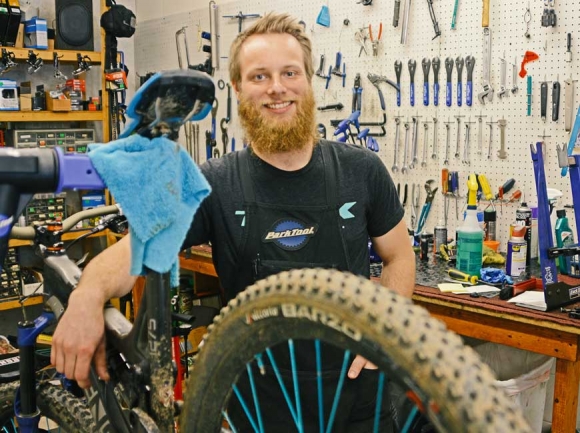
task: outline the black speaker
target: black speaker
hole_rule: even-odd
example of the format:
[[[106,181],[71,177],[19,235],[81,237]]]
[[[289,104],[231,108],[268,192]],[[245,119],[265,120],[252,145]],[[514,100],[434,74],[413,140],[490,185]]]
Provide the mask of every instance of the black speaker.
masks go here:
[[[90,51],[94,51],[93,28],[93,13],[92,0],[56,0],[56,30],[55,49],[77,50]]]

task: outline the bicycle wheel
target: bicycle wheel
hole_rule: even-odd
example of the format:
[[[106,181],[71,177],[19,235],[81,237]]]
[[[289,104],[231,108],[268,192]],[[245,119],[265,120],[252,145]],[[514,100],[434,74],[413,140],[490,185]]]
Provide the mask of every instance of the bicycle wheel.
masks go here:
[[[431,317],[428,312],[411,301],[366,279],[332,270],[305,269],[281,273],[260,281],[240,294],[225,307],[209,328],[202,347],[195,359],[193,373],[189,381],[181,424],[186,432],[217,432],[227,424],[229,404],[240,394],[235,386],[244,375],[253,393],[243,404],[247,407],[252,431],[266,432],[282,430],[269,429],[261,420],[268,402],[261,402],[254,385],[266,368],[276,370],[276,360],[270,357],[270,347],[295,339],[320,341],[363,356],[378,367],[377,400],[382,398],[382,377],[401,386],[408,401],[414,408],[396,424],[401,431],[408,431],[419,411],[438,431],[459,432],[526,432],[530,430],[518,408],[494,383],[493,374],[472,349],[464,346],[459,336],[446,330],[443,323]],[[284,431],[305,431],[300,408],[300,387],[285,379],[278,382],[287,399],[288,409],[296,427],[289,425]],[[331,416],[324,419],[319,409],[320,418],[314,431],[334,431]],[[344,367],[335,389],[339,399],[341,386],[346,382]],[[377,420],[368,431],[385,431]],[[245,431],[230,424],[228,431]],[[320,394],[320,390],[313,388],[312,393]]]
[[[58,425],[58,430],[50,430],[55,431],[72,433],[85,432],[92,432],[96,430],[95,425],[89,410],[82,400],[76,397],[59,386],[43,382],[37,389],[37,404],[42,416],[39,426],[40,431],[49,431],[54,424]],[[14,416],[14,403],[15,393],[19,385],[18,381],[6,384],[0,385],[0,433],[11,433],[17,431]]]

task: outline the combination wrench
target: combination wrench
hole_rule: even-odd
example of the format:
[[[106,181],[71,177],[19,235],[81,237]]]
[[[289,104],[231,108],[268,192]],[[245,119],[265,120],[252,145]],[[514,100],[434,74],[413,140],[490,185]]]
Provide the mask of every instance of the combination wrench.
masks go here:
[[[457,128],[456,147],[455,153],[454,155],[456,159],[459,159],[460,157],[460,130],[461,120],[461,116],[456,116],[457,124]]]
[[[418,165],[419,162],[418,157],[418,132],[419,120],[418,116],[414,116],[416,117],[412,117],[413,127],[412,135],[413,157],[412,161],[409,165],[409,168],[414,169],[416,165]]]
[[[465,142],[464,146],[463,159],[462,163],[465,164],[470,164],[469,157],[470,139],[471,125],[471,121],[469,121],[465,123],[466,132],[465,133]]]
[[[403,156],[403,165],[401,169],[401,173],[405,174],[407,173],[409,168],[407,164],[408,164],[408,155],[409,133],[409,125],[408,121],[404,123],[405,133],[405,140]]]
[[[492,156],[493,128],[494,123],[492,117],[488,123],[490,129],[489,133],[488,152],[487,159],[490,160],[491,160]]]
[[[415,105],[415,87],[414,80],[416,68],[416,62],[413,58],[408,61],[408,66],[410,78],[410,105],[413,106]]]
[[[512,65],[512,86],[511,90],[512,94],[513,94],[517,93],[518,89],[517,80],[517,55],[514,59],[514,63]]]
[[[505,148],[505,128],[507,124],[506,120],[501,118],[498,122],[500,129],[500,149],[498,152],[498,158],[502,159],[506,159],[507,157],[507,152]]]
[[[465,63],[467,72],[466,95],[466,102],[467,106],[471,107],[473,99],[473,72],[475,64],[475,58],[470,55],[465,58]]]
[[[485,104],[486,99],[491,103],[493,99],[494,90],[491,84],[491,71],[490,73],[491,65],[491,30],[488,26],[483,29],[484,42],[483,59],[483,90],[478,96],[479,100],[481,104]]]
[[[450,108],[452,101],[452,81],[451,83],[454,63],[452,58],[448,57],[445,61],[445,67],[447,76],[446,79],[446,106]]]
[[[439,104],[439,79],[440,61],[439,57],[434,57],[432,61],[433,72],[434,76],[433,95],[433,104],[436,106],[440,105]]]
[[[464,60],[462,57],[458,56],[455,61],[457,72],[457,106],[460,107],[462,106],[462,73],[464,65]]]
[[[401,35],[401,44],[406,44],[408,32],[408,27],[409,19],[411,4],[411,0],[406,0],[405,2],[403,14],[402,28]]]
[[[424,143],[423,152],[422,156],[421,167],[426,167],[427,165],[427,158],[428,138],[428,126],[429,128],[428,122],[424,122]]]
[[[424,76],[423,93],[423,100],[424,106],[428,106],[429,104],[429,74],[431,66],[431,61],[427,58],[423,58],[422,61],[422,67]]]
[[[396,60],[394,65],[395,69],[397,85],[398,89],[397,90],[397,106],[401,107],[401,79],[402,67],[402,63],[400,60]]]
[[[446,149],[445,156],[444,165],[449,165],[450,142],[450,123],[452,123],[448,120],[445,124],[446,130]]]
[[[398,170],[398,163],[397,165],[398,157],[398,153],[400,137],[400,121],[399,117],[396,117],[395,120],[396,127],[395,130],[395,134],[394,155],[394,162],[392,168],[392,172],[397,172]]]
[[[504,53],[504,57],[500,59],[501,63],[500,70],[500,89],[498,93],[498,97],[501,99],[505,96],[509,96],[509,93],[507,87],[507,63],[505,59],[505,51]]]
[[[433,135],[433,151],[431,157],[431,158],[435,160],[438,159],[438,120],[435,116],[433,119],[434,128]]]

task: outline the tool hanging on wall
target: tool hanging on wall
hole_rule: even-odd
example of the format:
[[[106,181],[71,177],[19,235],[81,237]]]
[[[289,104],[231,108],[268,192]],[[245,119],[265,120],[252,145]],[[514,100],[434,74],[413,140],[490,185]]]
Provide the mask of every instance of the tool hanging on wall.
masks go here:
[[[424,75],[423,92],[423,100],[424,106],[428,106],[429,104],[429,73],[431,65],[431,61],[427,58],[423,58],[422,61],[422,67]]]
[[[514,62],[512,65],[512,85],[511,90],[512,94],[516,94],[518,90],[517,79],[517,57],[514,57]]]
[[[497,121],[500,128],[500,150],[499,150],[497,155],[499,159],[506,159],[507,157],[506,145],[505,138],[505,129],[507,125],[507,121],[503,118]]]
[[[209,1],[209,13],[211,44],[211,59],[212,73],[219,69],[219,46],[218,19],[218,6],[214,0]]]
[[[396,60],[394,64],[396,76],[397,90],[397,106],[400,107],[401,105],[401,79],[402,67],[402,63],[400,60]]]
[[[473,100],[473,74],[475,63],[475,58],[469,54],[465,59],[465,63],[467,72],[466,97],[466,102],[467,106],[471,107]]]
[[[328,0],[327,0],[327,4],[322,6],[320,11],[317,17],[316,23],[320,25],[325,27],[329,27],[330,25],[330,14],[328,4]]]
[[[410,78],[410,105],[413,106],[415,105],[415,86],[414,79],[416,68],[416,62],[413,58],[408,61],[408,66]]]
[[[483,0],[482,15],[482,27],[484,28],[488,28],[489,26],[489,0]]]
[[[84,55],[84,57],[81,53],[77,53],[77,67],[73,72],[73,76],[75,76],[76,77],[85,72],[88,72],[91,68],[91,60],[89,56],[88,55]]]
[[[64,56],[59,57],[57,52],[55,51],[53,54],[53,58],[54,78],[55,78],[67,81],[67,76],[62,73],[59,68],[60,64],[59,59],[63,57]]]
[[[488,150],[487,159],[491,161],[492,156],[492,152],[493,134],[493,126],[495,123],[492,118],[490,118],[490,122],[487,122],[488,125],[490,129],[489,133]]]
[[[408,32],[409,19],[411,4],[411,0],[405,0],[405,2],[403,14],[403,18],[401,36],[401,44],[406,44],[407,40]]]
[[[565,61],[569,63],[572,61],[571,41],[571,33],[567,33],[566,42],[566,54]]]
[[[447,57],[445,61],[446,77],[446,107],[450,107],[452,103],[452,75],[454,63],[453,58]]]
[[[451,26],[451,30],[455,30],[456,29],[457,11],[458,13],[459,0],[455,0],[452,18]]]
[[[204,72],[210,75],[212,74],[211,57],[211,48],[207,45],[203,45],[203,51],[209,54],[209,55],[205,62],[197,65],[192,65],[190,62],[188,44],[187,42],[186,25],[176,32],[175,36],[178,59],[178,64],[180,69],[184,69],[184,63],[183,65],[181,46],[180,40],[183,39],[183,43],[187,65],[186,65],[188,69],[196,70]],[[202,32],[200,28],[199,32],[200,44],[201,44],[203,40],[211,41],[211,35],[207,32]]]
[[[531,39],[531,35],[529,31],[531,19],[530,3],[528,0],[528,5],[525,13],[524,14],[524,22],[526,25],[526,31],[524,35],[527,39]]]
[[[2,75],[7,72],[11,69],[18,65],[17,64],[14,60],[15,60],[15,55],[12,51],[8,51],[4,48],[2,48],[0,62],[0,75]]]
[[[439,106],[439,77],[440,65],[440,61],[439,57],[434,57],[432,60],[432,64],[434,77],[433,92],[433,102],[435,106]]]
[[[500,60],[501,61],[500,72],[500,88],[498,93],[498,97],[501,99],[505,96],[509,96],[509,93],[507,87],[507,63],[505,57],[505,50],[503,56]]]
[[[541,27],[555,27],[557,23],[557,18],[554,7],[555,0],[544,0],[544,10],[541,19]]]
[[[29,50],[28,53],[27,63],[29,66],[27,70],[29,74],[33,74],[37,72],[43,65],[43,61],[37,54],[32,51],[34,50]]]
[[[373,56],[377,57],[380,43],[381,43],[381,39],[383,26],[382,22],[380,22],[377,38],[375,39],[373,38],[373,34],[371,25],[370,23],[368,27],[370,40],[371,40]]]
[[[462,73],[464,65],[464,61],[463,57],[458,56],[455,61],[457,73],[457,106],[460,107],[462,106]]]
[[[401,0],[395,0],[394,3],[394,8],[393,23],[393,27],[398,27],[399,21],[400,10],[400,6]]]
[[[541,117],[542,121],[546,122],[547,112],[547,103],[548,87],[548,83],[545,76],[543,83],[542,81],[541,84]]]
[[[438,22],[437,22],[433,6],[433,0],[427,0],[429,10],[434,30],[435,34],[435,36],[431,39],[433,40],[440,36],[441,36],[441,31],[440,31]]]
[[[383,76],[369,72],[367,75],[367,77],[371,83],[374,85],[377,90],[379,97],[381,108],[384,111],[386,107],[383,94],[379,86],[380,83],[383,82],[387,83],[398,91],[399,88],[396,83],[384,76]]]
[[[358,72],[355,77],[354,82],[351,109],[352,112],[359,111],[360,113],[362,106],[362,93],[363,89],[361,86],[361,78]]]
[[[531,116],[532,104],[532,77],[530,74],[527,78],[527,116]]]
[[[527,70],[526,72],[525,66],[529,63],[539,59],[539,55],[532,51],[526,51],[522,60],[519,75],[522,79],[523,78],[527,75]]]
[[[559,74],[557,80],[552,83],[552,121],[556,122],[559,118],[560,95],[561,91],[561,86],[559,80]]]
[[[342,62],[342,55],[340,51],[338,51],[336,55],[335,66],[332,68],[330,68],[329,75],[332,74],[339,77],[342,77],[342,86],[344,89],[346,82],[346,64]],[[327,76],[327,78],[327,89],[328,87],[328,82],[329,80]],[[341,63],[342,65],[342,72],[341,69]]]
[[[491,29],[486,26],[483,30],[484,41],[483,60],[483,90],[478,96],[479,100],[481,104],[485,104],[486,100],[491,103],[493,99],[494,90],[491,84]]]
[[[241,33],[242,29],[242,24],[245,19],[255,18],[259,18],[262,16],[259,14],[244,14],[240,11],[237,15],[225,15],[221,17],[224,18],[237,19],[238,21],[238,33]]]
[[[568,79],[564,81],[565,85],[565,106],[564,119],[565,131],[570,132],[572,126],[573,110],[575,83],[574,85],[575,80],[572,80],[571,74]]]

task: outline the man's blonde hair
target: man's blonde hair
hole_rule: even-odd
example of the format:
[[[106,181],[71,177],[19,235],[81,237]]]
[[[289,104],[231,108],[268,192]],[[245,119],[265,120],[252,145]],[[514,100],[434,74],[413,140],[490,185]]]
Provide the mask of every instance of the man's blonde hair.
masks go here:
[[[306,34],[302,25],[298,23],[296,19],[287,14],[278,14],[271,12],[258,20],[249,28],[239,34],[233,42],[230,48],[229,67],[230,79],[234,85],[239,87],[241,79],[241,73],[239,61],[239,54],[242,46],[246,39],[253,35],[266,34],[282,34],[286,33],[292,35],[299,43],[303,51],[305,72],[310,82],[314,72],[312,57],[312,47],[311,42]]]

